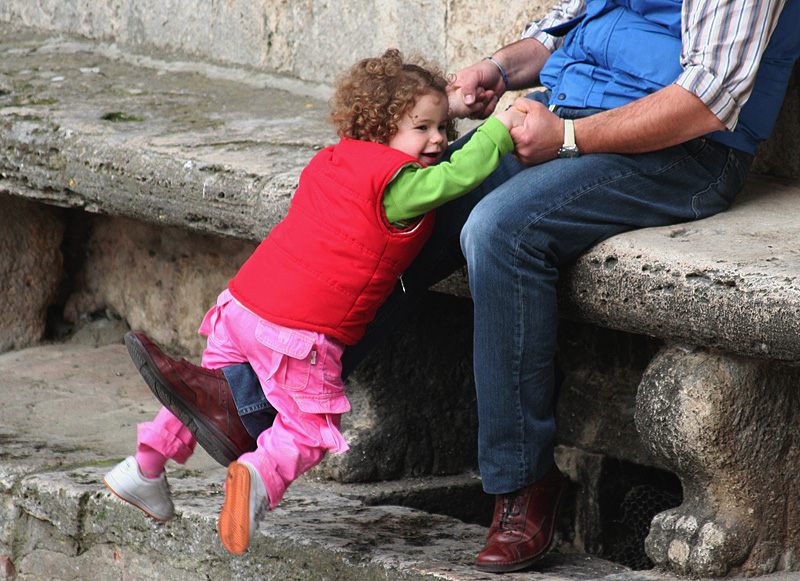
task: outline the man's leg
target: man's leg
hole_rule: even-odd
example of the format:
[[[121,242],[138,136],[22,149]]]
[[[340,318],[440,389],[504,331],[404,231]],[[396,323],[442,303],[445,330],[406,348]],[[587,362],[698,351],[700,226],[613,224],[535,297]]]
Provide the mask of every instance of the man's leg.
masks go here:
[[[267,400],[265,396],[259,379],[249,362],[224,367],[220,369],[227,380],[236,409],[240,419],[247,432],[255,439],[274,422],[277,412]]]
[[[555,425],[553,410],[553,369],[558,321],[556,289],[558,269],[593,245],[617,233],[636,228],[671,224],[704,217],[726,209],[743,184],[750,156],[732,154],[725,148],[700,139],[660,152],[635,156],[588,155],[575,159],[557,160],[520,172],[481,200],[474,208],[462,232],[462,245],[468,264],[475,315],[474,358],[479,420],[479,462],[485,491],[499,496],[497,518],[504,522],[479,557],[478,567],[494,571],[509,571],[525,567],[543,553],[549,543],[556,507],[530,501],[530,495],[541,493],[552,501],[559,496],[552,474]],[[532,511],[508,528],[509,509],[525,505]],[[538,492],[530,487],[546,480],[552,485]]]

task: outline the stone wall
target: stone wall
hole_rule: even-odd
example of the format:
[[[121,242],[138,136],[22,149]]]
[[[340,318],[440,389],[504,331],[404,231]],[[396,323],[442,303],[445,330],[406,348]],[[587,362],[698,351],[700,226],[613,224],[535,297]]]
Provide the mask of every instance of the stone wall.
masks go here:
[[[33,27],[75,33],[140,50],[174,51],[218,62],[240,65],[328,84],[342,71],[359,58],[380,53],[392,46],[436,60],[448,69],[454,71],[493,51],[500,45],[518,38],[526,23],[536,18],[549,6],[548,2],[515,0],[487,3],[480,0],[427,0],[411,3],[400,0],[305,0],[301,2],[285,0],[228,0],[223,3],[204,0],[117,0],[112,2],[97,0],[8,0],[0,4],[0,20]]]

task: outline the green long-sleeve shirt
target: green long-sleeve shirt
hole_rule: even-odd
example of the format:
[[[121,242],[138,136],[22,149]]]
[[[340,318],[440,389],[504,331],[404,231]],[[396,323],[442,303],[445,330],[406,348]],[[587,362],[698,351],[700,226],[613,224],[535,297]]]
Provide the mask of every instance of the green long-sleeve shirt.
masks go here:
[[[481,183],[498,165],[500,158],[513,151],[514,147],[510,134],[502,122],[493,117],[482,124],[464,146],[452,154],[450,160],[426,168],[416,165],[405,166],[390,183],[385,190],[383,201],[387,219],[391,223],[408,221],[471,191]]]

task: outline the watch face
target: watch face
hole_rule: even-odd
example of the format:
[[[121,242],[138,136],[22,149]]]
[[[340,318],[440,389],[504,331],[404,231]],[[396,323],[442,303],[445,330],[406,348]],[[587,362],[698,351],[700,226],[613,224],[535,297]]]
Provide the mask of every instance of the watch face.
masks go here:
[[[578,148],[575,146],[565,148],[563,147],[559,150],[558,155],[559,158],[577,158],[580,154]]]

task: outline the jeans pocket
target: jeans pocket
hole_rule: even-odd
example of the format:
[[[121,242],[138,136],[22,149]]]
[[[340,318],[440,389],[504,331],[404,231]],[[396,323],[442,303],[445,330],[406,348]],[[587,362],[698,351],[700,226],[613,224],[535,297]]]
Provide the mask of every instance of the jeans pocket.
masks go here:
[[[731,202],[717,191],[713,189],[708,190],[695,194],[692,199],[692,210],[694,213],[694,218],[697,220],[711,216],[723,211],[728,208]]]
[[[692,198],[692,209],[695,219],[702,219],[714,215],[727,209],[732,203],[736,196],[742,188],[747,174],[746,170],[734,151],[727,147],[707,140],[697,140],[703,143],[702,162],[711,159],[717,160],[713,167],[719,168],[716,175],[712,174],[713,178],[705,189],[696,193]]]

